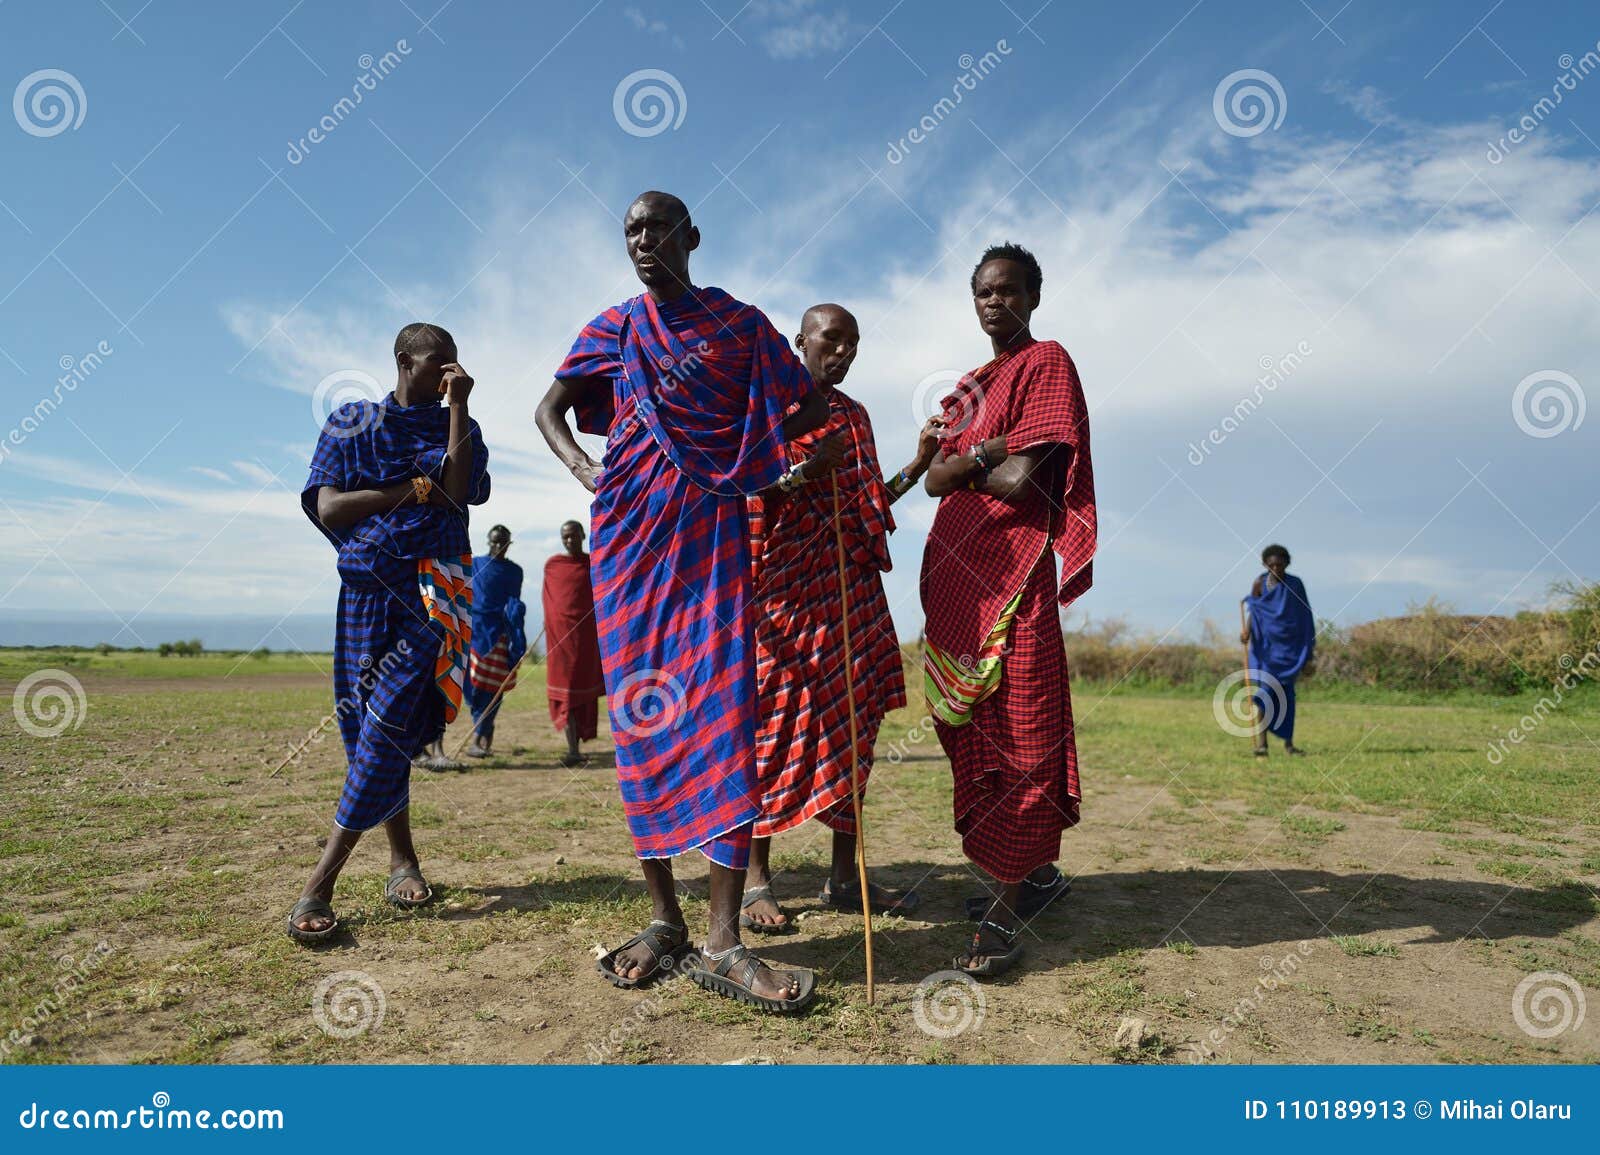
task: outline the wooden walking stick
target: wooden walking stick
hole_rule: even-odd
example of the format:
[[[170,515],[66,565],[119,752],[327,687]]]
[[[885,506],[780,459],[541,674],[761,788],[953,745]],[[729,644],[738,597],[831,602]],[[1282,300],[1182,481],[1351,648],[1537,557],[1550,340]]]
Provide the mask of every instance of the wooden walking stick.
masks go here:
[[[845,676],[851,756],[851,793],[856,835],[856,857],[864,920],[865,940],[867,1002],[871,1006],[875,1000],[875,984],[870,891],[867,872],[864,828],[861,800],[857,725],[853,679],[853,656],[849,622],[849,600],[837,473],[831,475],[834,533],[836,544],[838,575],[844,626]]]
[[[1256,708],[1251,678],[1248,637],[1242,642],[1244,662],[1243,667],[1246,698],[1253,719],[1252,736],[1255,750],[1264,747],[1265,741],[1262,731],[1264,713]],[[1248,622],[1246,614],[1245,603],[1242,599],[1240,605],[1241,633],[1248,635]]]
[[[527,648],[517,664],[508,673],[483,713],[488,714],[495,710],[512,678],[523,663],[533,656],[539,642],[544,636],[545,630],[543,625],[539,634],[532,645]],[[473,727],[455,751],[454,759],[458,759],[475,735],[476,731]]]

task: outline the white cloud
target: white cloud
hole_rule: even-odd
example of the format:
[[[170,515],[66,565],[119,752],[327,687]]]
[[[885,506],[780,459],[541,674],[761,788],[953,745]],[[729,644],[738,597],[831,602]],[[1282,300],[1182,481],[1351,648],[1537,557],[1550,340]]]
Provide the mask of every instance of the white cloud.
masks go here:
[[[982,246],[1008,237],[1029,244],[1045,267],[1045,296],[1033,329],[1068,346],[1082,371],[1091,409],[1106,548],[1084,610],[1193,634],[1204,617],[1227,616],[1266,533],[1290,543],[1326,613],[1348,602],[1347,619],[1394,611],[1433,588],[1469,609],[1537,604],[1548,579],[1566,575],[1506,514],[1500,501],[1552,545],[1582,512],[1543,479],[1576,477],[1586,464],[1575,435],[1542,441],[1519,433],[1508,409],[1515,384],[1535,369],[1556,368],[1600,388],[1600,317],[1592,287],[1600,280],[1599,164],[1555,153],[1554,134],[1527,142],[1497,166],[1482,157],[1494,126],[1384,124],[1367,137],[1307,138],[1285,130],[1248,142],[1222,136],[1207,115],[1170,126],[1159,110],[1131,106],[1071,138],[1034,177],[1053,205],[1001,160],[984,169],[939,140],[881,174],[933,227],[888,256],[846,267],[837,260],[904,210],[848,156],[796,180],[778,164],[765,183],[750,182],[764,212],[748,214],[726,189],[701,212],[700,276],[762,306],[786,333],[814,300],[839,298],[859,315],[866,336],[848,388],[871,408],[886,470],[909,457],[916,425],[910,394],[930,372],[969,369],[989,355],[972,317],[966,277]],[[526,156],[486,179],[495,207],[484,236],[433,282],[395,287],[418,312],[450,326],[478,383],[472,406],[491,443],[494,496],[473,523],[511,525],[525,561],[556,547],[555,526],[587,508],[588,497],[552,459],[532,424],[532,410],[579,325],[593,312],[636,291],[613,218],[580,189],[529,188]],[[236,300],[223,313],[247,356],[237,375],[306,396],[332,370],[357,367],[388,384],[393,304],[316,298],[290,313],[288,301]],[[330,556],[281,492],[239,513],[259,556],[300,558],[321,581]],[[932,505],[918,492],[900,503],[889,594],[903,635],[917,634],[916,573]],[[1251,392],[1264,356],[1279,358],[1303,340],[1314,353],[1196,469],[1184,454]],[[300,586],[242,578],[232,557],[210,548],[172,586],[186,598],[221,597],[231,578],[256,591],[250,609],[289,607]],[[240,511],[241,487],[204,493],[140,482],[151,500],[210,518]],[[120,535],[100,549],[114,567],[159,570],[161,554]],[[996,139],[1017,157],[1043,156],[1066,126],[1039,123],[1020,140]],[[17,465],[79,490],[102,483],[70,468],[18,455]],[[1588,531],[1561,543],[1557,555],[1580,572],[1600,568]],[[1514,556],[1485,558],[1482,523],[1511,530]],[[204,523],[162,540],[173,557],[205,541]],[[1488,467],[1476,486],[1461,471]]]
[[[758,26],[762,26],[760,41],[772,57],[779,59],[807,58],[841,51],[864,31],[855,24],[843,8],[830,11],[819,8],[815,0],[753,0],[746,12]]]

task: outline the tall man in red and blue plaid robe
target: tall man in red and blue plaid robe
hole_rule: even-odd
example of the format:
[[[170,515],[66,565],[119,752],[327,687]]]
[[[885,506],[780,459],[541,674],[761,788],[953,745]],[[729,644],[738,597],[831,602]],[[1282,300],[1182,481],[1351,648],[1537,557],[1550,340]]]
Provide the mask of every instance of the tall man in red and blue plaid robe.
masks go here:
[[[688,950],[688,933],[673,883],[671,857],[699,848],[710,861],[710,926],[703,957],[707,965],[741,989],[706,981],[710,989],[750,996],[767,1009],[791,1010],[811,993],[800,975],[763,966],[740,946],[738,917],[753,824],[761,808],[755,773],[757,701],[746,496],[774,486],[786,472],[785,442],[822,425],[828,405],[767,317],[719,289],[693,285],[687,264],[700,236],[680,199],[650,191],[632,203],[623,221],[627,251],[646,292],[608,309],[583,328],[537,412],[538,426],[555,453],[593,494],[591,567],[607,696],[624,810],[655,908],[651,925],[602,961],[601,972],[616,985],[633,986],[672,965]],[[578,444],[566,417],[575,410],[579,431],[607,436],[603,470]]]
[[[410,773],[413,756],[441,737],[462,703],[471,628],[471,560],[467,507],[488,500],[487,449],[467,407],[473,381],[458,364],[455,341],[439,326],[417,323],[402,328],[394,344],[397,386],[382,402],[353,401],[334,410],[321,432],[301,496],[302,509],[337,550],[341,587],[334,652],[335,712],[348,760],[347,776],[326,847],[287,923],[289,936],[308,945],[330,938],[339,928],[331,904],[336,879],[364,831],[382,825],[389,837],[391,871],[385,894],[394,905],[414,908],[433,895],[420,870],[409,826]]]

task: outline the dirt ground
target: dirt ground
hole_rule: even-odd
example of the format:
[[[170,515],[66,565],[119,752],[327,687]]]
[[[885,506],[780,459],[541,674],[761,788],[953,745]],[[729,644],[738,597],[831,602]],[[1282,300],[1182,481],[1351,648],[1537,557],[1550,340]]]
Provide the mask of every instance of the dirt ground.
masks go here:
[[[0,826],[9,911],[0,921],[0,1016],[6,1061],[437,1062],[1593,1062],[1600,1058],[1600,1010],[1570,1024],[1600,979],[1597,827],[1515,837],[1461,823],[1420,830],[1404,808],[1270,808],[1097,757],[1095,735],[1125,723],[1112,697],[1082,727],[1085,822],[1065,835],[1062,866],[1073,879],[1072,895],[1029,925],[1023,965],[982,988],[943,975],[971,932],[960,906],[983,886],[950,828],[948,768],[932,739],[890,742],[919,728],[906,711],[886,722],[868,810],[868,847],[876,880],[922,892],[917,917],[876,920],[876,1004],[867,1005],[861,919],[824,911],[816,896],[826,876],[828,833],[816,824],[776,840],[777,891],[798,922],[797,934],[748,940],[771,961],[817,969],[821,996],[806,1017],[768,1018],[675,979],[640,992],[617,992],[594,973],[595,954],[643,925],[649,908],[626,835],[605,735],[590,745],[590,768],[561,770],[535,678],[502,716],[497,757],[460,773],[415,775],[413,810],[419,848],[439,901],[419,913],[394,912],[381,901],[386,859],[380,835],[367,838],[341,881],[336,902],[346,933],[315,952],[290,943],[281,927],[327,832],[344,760],[335,734],[287,758],[325,709],[326,683],[313,675],[251,675],[221,683],[85,677],[92,724],[51,744],[6,736]],[[677,865],[692,927],[705,928],[706,865],[691,855]],[[1492,860],[1556,859],[1562,870],[1512,879],[1485,872]],[[1580,1000],[1559,1035],[1536,1033],[1573,993],[1543,972],[1568,978]]]

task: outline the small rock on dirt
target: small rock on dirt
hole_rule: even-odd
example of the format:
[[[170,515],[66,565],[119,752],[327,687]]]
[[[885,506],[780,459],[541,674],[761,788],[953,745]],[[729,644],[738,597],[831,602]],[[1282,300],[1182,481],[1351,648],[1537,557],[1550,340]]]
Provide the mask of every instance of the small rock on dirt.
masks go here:
[[[1124,1017],[1121,1021],[1114,1039],[1115,1045],[1134,1049],[1139,1047],[1148,1032],[1148,1025],[1145,1020],[1134,1017]]]

